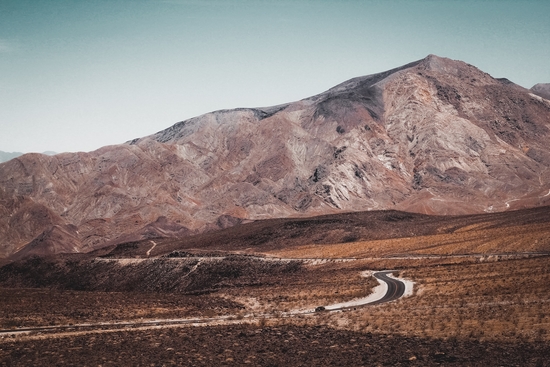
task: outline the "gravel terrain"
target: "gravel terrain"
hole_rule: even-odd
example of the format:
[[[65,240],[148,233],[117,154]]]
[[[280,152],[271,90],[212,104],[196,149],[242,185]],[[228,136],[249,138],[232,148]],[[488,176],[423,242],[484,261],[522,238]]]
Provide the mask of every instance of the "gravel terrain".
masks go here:
[[[176,328],[138,332],[125,331],[45,340],[0,342],[0,366],[59,365],[100,366],[167,366],[171,365],[204,366],[231,365],[272,366],[439,366],[549,366],[550,344],[501,344],[451,340],[435,340],[398,336],[390,336],[337,330],[326,327],[300,327],[287,325],[263,328],[249,325]]]

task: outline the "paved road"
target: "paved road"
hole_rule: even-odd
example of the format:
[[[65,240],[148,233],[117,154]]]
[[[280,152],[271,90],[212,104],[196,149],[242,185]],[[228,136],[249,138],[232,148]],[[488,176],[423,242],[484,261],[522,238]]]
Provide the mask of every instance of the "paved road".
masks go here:
[[[229,321],[233,319],[231,316],[221,316],[210,318],[178,319],[162,319],[142,321],[110,322],[91,323],[71,325],[65,325],[33,327],[5,330],[0,330],[0,337],[7,335],[34,332],[63,332],[79,330],[81,331],[88,330],[118,330],[129,327],[134,328],[163,326],[187,324],[208,324],[223,321]],[[392,301],[402,297],[405,291],[405,284],[399,280],[387,276],[393,271],[383,271],[372,274],[377,278],[387,284],[387,292],[379,299],[356,303],[352,306],[345,306],[327,309],[328,312],[346,310],[369,305],[374,305]],[[303,314],[311,314],[317,312],[314,310],[303,310],[303,311],[284,313],[286,317]],[[262,314],[255,317],[270,318],[277,316],[273,314]],[[243,318],[253,319],[255,315],[247,315]]]
[[[404,295],[406,288],[405,283],[397,279],[388,277],[393,271],[383,271],[372,274],[380,281],[386,283],[387,289],[385,293],[378,298],[372,299],[372,295],[364,298],[332,306],[327,306],[324,308],[328,311],[337,311],[353,309],[360,307],[380,304],[393,301],[398,299]]]
[[[369,303],[371,305],[383,303],[392,301],[402,297],[405,291],[405,285],[402,281],[392,278],[388,277],[388,274],[393,273],[390,271],[385,271],[383,272],[378,272],[374,274],[376,278],[383,281],[387,283],[388,289],[385,295],[380,299],[376,301]]]

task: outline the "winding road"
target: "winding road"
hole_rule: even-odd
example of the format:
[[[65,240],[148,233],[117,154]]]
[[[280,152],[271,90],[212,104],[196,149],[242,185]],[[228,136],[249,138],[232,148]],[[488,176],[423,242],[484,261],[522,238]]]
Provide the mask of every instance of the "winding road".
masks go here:
[[[395,271],[387,270],[387,271],[375,272],[373,276],[378,279],[380,286],[374,289],[372,294],[366,297],[349,301],[343,303],[335,304],[323,307],[319,307],[315,310],[337,311],[346,310],[358,307],[379,304],[393,301],[398,299],[404,295],[406,290],[406,286],[404,282],[398,279],[387,276]]]
[[[385,295],[379,300],[368,303],[372,305],[377,304],[394,301],[400,298],[404,295],[406,288],[404,282],[397,279],[388,277],[388,274],[392,273],[392,271],[386,271],[382,272],[378,272],[373,275],[378,279],[381,280],[387,284],[388,288]]]
[[[235,323],[239,323],[246,319],[272,318],[281,316],[273,314],[264,314],[258,315],[250,314],[236,320],[234,316],[222,316],[207,318],[162,319],[142,321],[127,321],[90,323],[69,325],[43,326],[37,327],[25,327],[17,329],[0,330],[0,338],[9,335],[23,334],[35,332],[51,332],[47,335],[55,335],[61,333],[83,331],[91,332],[98,331],[114,331],[129,328],[138,329],[190,324],[199,325],[206,325],[223,322]],[[382,286],[386,286],[385,293],[376,295],[376,292],[366,297],[346,302],[318,308],[314,310],[298,310],[279,314],[285,317],[290,317],[298,315],[313,314],[322,310],[328,312],[349,310],[358,307],[374,305],[390,302],[398,299],[404,295],[406,288],[405,283],[398,279],[388,277],[394,271],[381,271],[373,274],[379,281]],[[199,265],[199,260],[195,267]]]

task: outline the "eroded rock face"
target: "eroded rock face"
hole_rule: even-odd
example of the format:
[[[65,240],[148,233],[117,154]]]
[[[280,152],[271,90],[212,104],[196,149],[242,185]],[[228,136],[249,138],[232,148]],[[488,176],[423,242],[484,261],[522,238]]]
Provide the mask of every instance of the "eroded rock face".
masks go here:
[[[106,244],[157,236],[180,236],[265,218],[314,215],[348,211],[395,209],[432,214],[459,214],[489,212],[550,204],[550,101],[506,80],[498,80],[468,64],[431,55],[424,59],[384,73],[352,79],[316,96],[284,105],[267,108],[218,111],[181,122],[161,132],[120,145],[107,147],[88,153],[70,153],[52,156],[29,154],[0,165],[0,255],[7,256],[40,236],[71,234],[75,251],[88,251]],[[52,226],[74,226],[75,231],[51,231]]]

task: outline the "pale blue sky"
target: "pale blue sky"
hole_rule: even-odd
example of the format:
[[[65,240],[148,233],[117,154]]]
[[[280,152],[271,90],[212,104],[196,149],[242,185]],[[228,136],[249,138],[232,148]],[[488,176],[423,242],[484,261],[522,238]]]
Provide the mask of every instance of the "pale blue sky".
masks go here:
[[[468,62],[496,77],[505,77],[527,88],[539,82],[550,82],[550,0],[509,1],[505,0],[467,1],[402,0],[342,1],[192,0],[72,0],[0,0],[0,151],[87,151],[154,133],[179,121],[218,109],[268,106],[301,99],[321,92],[352,77],[384,71],[422,58],[431,53]]]

